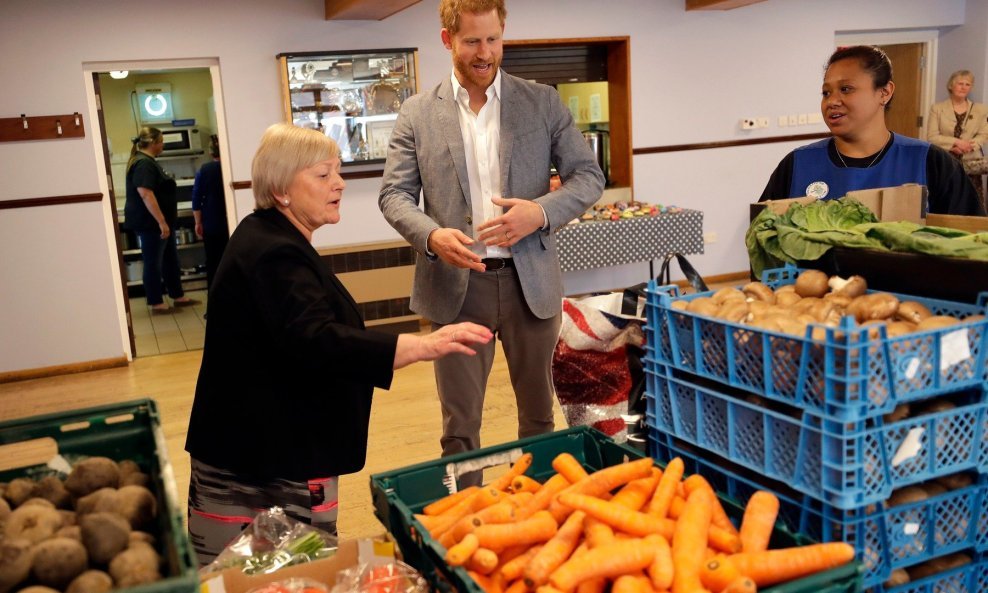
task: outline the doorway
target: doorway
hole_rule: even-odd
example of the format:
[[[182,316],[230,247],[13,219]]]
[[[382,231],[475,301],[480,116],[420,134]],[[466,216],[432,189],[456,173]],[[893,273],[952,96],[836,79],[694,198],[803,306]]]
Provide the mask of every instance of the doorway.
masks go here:
[[[94,148],[99,154],[98,162],[107,220],[108,248],[116,250],[114,281],[117,287],[122,339],[129,348],[128,359],[190,350],[201,349],[204,341],[206,298],[205,260],[202,240],[196,235],[191,206],[192,189],[196,173],[202,165],[212,160],[209,150],[210,137],[215,137],[221,154],[227,154],[226,129],[218,67],[216,60],[182,60],[167,62],[85,64],[87,86],[91,84],[90,107],[99,125],[93,135]],[[153,315],[145,300],[141,251],[136,233],[124,227],[124,207],[126,199],[126,171],[134,139],[143,125],[153,126],[168,134],[181,132],[197,139],[190,145],[168,149],[156,158],[163,171],[176,180],[179,218],[172,232],[176,239],[184,293],[200,302],[192,307],[172,308],[168,314]],[[228,167],[223,166],[222,171],[228,227],[232,229],[233,198]],[[148,91],[154,96],[147,100]]]

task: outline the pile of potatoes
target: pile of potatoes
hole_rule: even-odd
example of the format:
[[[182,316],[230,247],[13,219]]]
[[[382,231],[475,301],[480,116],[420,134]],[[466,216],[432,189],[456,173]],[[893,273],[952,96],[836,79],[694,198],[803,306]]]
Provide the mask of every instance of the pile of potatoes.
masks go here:
[[[760,282],[752,282],[741,288],[723,288],[708,296],[698,297],[690,301],[682,300],[672,301],[672,308],[771,331],[804,337],[809,324],[837,327],[844,316],[852,316],[860,324],[884,324],[888,337],[892,337],[984,319],[982,315],[970,316],[962,320],[949,316],[935,315],[921,303],[914,301],[901,301],[892,294],[880,292],[867,293],[867,284],[864,278],[856,276],[845,279],[838,276],[828,277],[823,271],[807,270],[800,273],[794,284],[782,286],[775,290]],[[825,329],[816,326],[810,336],[815,340],[825,340]]]
[[[150,479],[135,462],[128,460],[118,463],[106,457],[91,457],[77,463],[64,480],[54,475],[39,479],[17,478],[0,485],[0,593],[18,591],[24,593],[99,593],[161,580],[161,559],[154,546],[154,536],[145,530],[154,528],[158,501],[149,489]]]

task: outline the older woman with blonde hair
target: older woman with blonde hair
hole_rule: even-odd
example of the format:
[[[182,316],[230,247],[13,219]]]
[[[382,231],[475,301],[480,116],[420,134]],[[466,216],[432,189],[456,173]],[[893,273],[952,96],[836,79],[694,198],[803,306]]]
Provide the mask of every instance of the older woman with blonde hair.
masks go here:
[[[959,70],[952,73],[946,86],[949,94],[948,99],[934,104],[926,121],[925,134],[926,140],[948,151],[956,158],[960,159],[977,190],[982,203],[984,204],[984,189],[982,177],[988,167],[984,160],[984,146],[988,139],[988,106],[982,103],[975,103],[969,97],[975,82],[974,74],[967,70]]]
[[[373,389],[390,387],[394,371],[414,362],[433,360],[448,355],[474,355],[471,345],[487,343],[493,336],[487,328],[470,322],[451,325],[427,335],[395,334],[367,330],[356,303],[311,244],[313,233],[324,225],[339,223],[344,184],[338,146],[320,132],[277,123],[265,132],[252,164],[252,183],[257,209],[237,226],[223,255],[210,294],[204,349],[186,443],[191,459],[188,529],[201,564],[208,564],[259,510],[280,505],[290,516],[331,533],[336,532],[338,476],[358,471],[364,466]]]

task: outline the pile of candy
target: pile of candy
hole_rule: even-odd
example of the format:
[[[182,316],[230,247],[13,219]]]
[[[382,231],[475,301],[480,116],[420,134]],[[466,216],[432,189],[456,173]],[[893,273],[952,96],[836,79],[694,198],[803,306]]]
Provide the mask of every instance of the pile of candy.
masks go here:
[[[604,205],[596,205],[574,222],[603,221],[608,220],[613,221],[624,219],[647,216],[656,216],[661,214],[682,212],[682,208],[675,206],[666,206],[637,201],[626,202],[621,200],[612,204]]]

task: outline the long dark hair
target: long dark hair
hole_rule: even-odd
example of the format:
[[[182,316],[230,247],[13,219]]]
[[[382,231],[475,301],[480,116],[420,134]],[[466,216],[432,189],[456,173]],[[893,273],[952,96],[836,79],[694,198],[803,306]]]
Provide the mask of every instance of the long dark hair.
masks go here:
[[[149,126],[143,126],[140,130],[138,136],[132,138],[132,147],[129,159],[127,165],[128,172],[137,158],[138,152],[147,148],[159,140],[162,136],[162,132],[157,128]]]
[[[827,63],[827,68],[839,61],[847,59],[857,60],[860,67],[871,75],[875,89],[883,87],[893,80],[893,71],[892,64],[886,53],[880,47],[859,45],[839,48],[831,55]],[[890,107],[893,96],[885,104],[886,112]]]

